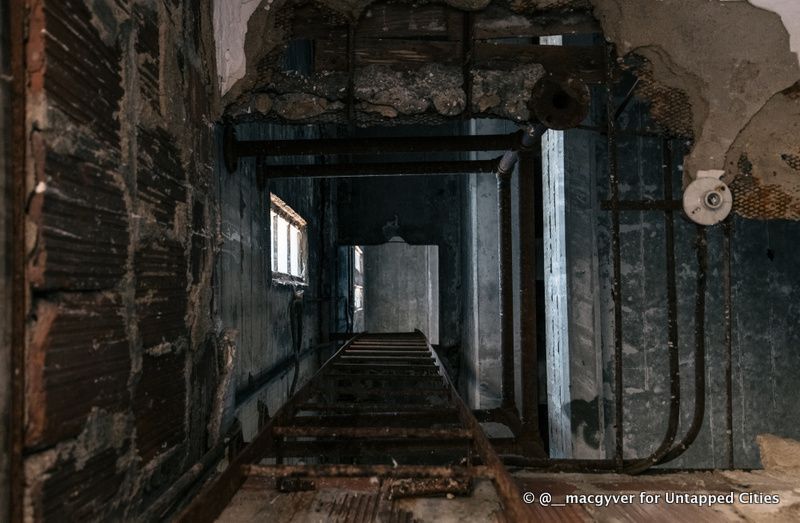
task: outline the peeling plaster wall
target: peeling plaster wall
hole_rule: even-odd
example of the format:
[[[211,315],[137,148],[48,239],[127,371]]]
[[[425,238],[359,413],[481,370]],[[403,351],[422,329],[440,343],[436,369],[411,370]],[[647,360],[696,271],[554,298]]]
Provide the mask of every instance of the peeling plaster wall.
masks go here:
[[[797,54],[797,4],[793,2],[763,1],[752,3],[724,1],[670,0],[655,2],[647,0],[593,0],[594,12],[602,24],[605,36],[616,44],[620,55],[634,53],[649,59],[653,76],[658,82],[685,92],[692,104],[695,145],[686,159],[684,177],[685,184],[695,177],[698,170],[725,169],[728,183],[740,174],[736,167],[737,159],[729,159],[731,146],[745,132],[757,140],[749,144],[755,151],[775,147],[768,136],[757,136],[751,130],[755,117],[780,93],[800,80],[800,67]],[[792,201],[788,205],[796,209],[800,202],[800,194],[793,182],[792,167],[773,161],[768,169],[752,171],[752,176],[760,185],[771,183],[777,198]],[[794,113],[780,115],[773,111],[770,126],[775,134],[797,135]],[[759,214],[739,205],[740,198],[735,198],[733,210],[747,217],[797,219],[797,212],[783,212],[779,209]],[[800,153],[793,148],[775,152],[779,155]],[[781,180],[771,180],[775,171],[783,172]],[[782,15],[756,7],[750,3],[773,9]],[[761,198],[764,194],[750,194],[750,199]]]
[[[28,22],[27,165],[27,278],[30,296],[26,342],[25,515],[27,520],[148,520],[176,499],[164,494],[211,449],[211,413],[223,355],[211,324],[211,270],[215,244],[216,205],[212,193],[210,120],[215,118],[213,47],[206,38],[211,25],[209,4],[178,0],[162,3],[127,1],[42,0],[32,3]]]
[[[696,144],[687,161],[687,173],[694,178],[697,169],[723,169],[725,152],[752,117],[774,94],[790,86],[800,78],[800,66],[790,49],[788,35],[778,15],[754,7],[746,3],[684,0],[668,0],[657,2],[642,0],[596,0],[594,12],[601,22],[605,36],[616,44],[620,55],[634,52],[648,58],[652,63],[656,79],[666,84],[686,91],[692,101]]]
[[[223,95],[229,90],[234,83],[244,77],[246,66],[246,59],[244,51],[245,36],[247,32],[248,21],[261,2],[261,0],[215,0],[213,17],[214,37],[216,48],[216,59],[219,87]]]
[[[800,62],[800,4],[794,0],[748,0],[750,4],[777,13],[780,17],[790,37],[790,48],[797,56],[798,61]]]
[[[670,96],[686,99],[691,108],[661,107],[668,112],[685,111],[683,127],[693,133],[695,144],[687,157],[684,183],[689,183],[699,170],[725,170],[729,184],[741,173],[731,165],[730,148],[741,134],[747,131],[752,119],[779,93],[800,80],[800,6],[791,0],[732,1],[728,0],[583,0],[569,1],[530,0],[511,3],[512,12],[528,15],[548,10],[593,8],[607,38],[616,45],[620,56],[634,54],[646,58],[651,93],[668,88]],[[225,100],[233,114],[254,111],[290,121],[314,119],[343,122],[348,81],[346,73],[317,74],[301,79],[283,78],[271,68],[288,36],[296,3],[291,1],[232,2],[215,2],[215,25],[219,42],[217,54]],[[374,125],[383,121],[450,117],[463,111],[466,99],[457,66],[453,72],[444,71],[430,97],[431,88],[408,72],[387,79],[380,67],[355,68],[356,116],[361,125]],[[529,116],[517,93],[502,84],[508,78],[513,86],[525,86],[524,92],[542,71],[526,70],[539,64],[520,64],[512,73],[477,69],[472,71],[472,109],[503,118],[525,119]],[[754,170],[751,177],[761,185],[771,184],[772,197],[790,201],[792,210],[800,205],[800,193],[790,181],[792,167],[773,161],[768,168]],[[353,21],[370,9],[371,0],[344,2],[333,0],[323,3],[331,16]],[[797,219],[796,212],[740,206],[736,198],[733,209],[744,217]],[[482,9],[487,2],[466,0],[445,3],[464,10]],[[773,127],[789,135],[793,129],[790,115],[774,120]],[[751,201],[765,196],[762,190],[745,187],[738,193]],[[482,106],[488,99],[503,103],[488,111]],[[769,139],[758,140],[753,149],[771,146]],[[794,147],[777,154],[800,155]],[[428,64],[429,72],[437,76],[437,64]],[[776,169],[781,180],[769,180]],[[247,93],[259,90],[258,100]]]

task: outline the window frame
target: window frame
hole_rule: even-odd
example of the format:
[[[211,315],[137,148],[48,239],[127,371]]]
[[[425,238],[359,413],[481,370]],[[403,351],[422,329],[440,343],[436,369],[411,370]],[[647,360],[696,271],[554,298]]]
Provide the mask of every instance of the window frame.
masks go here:
[[[270,193],[270,266],[273,283],[308,286],[307,262],[308,254],[307,221],[274,193]],[[282,219],[286,225],[286,233],[285,237],[286,245],[286,272],[279,270],[280,264],[278,258],[280,249],[276,248],[280,236],[277,226],[279,222],[278,218]],[[293,254],[296,255],[297,274],[294,274]],[[298,232],[293,235],[293,228]],[[294,236],[299,236],[295,243]]]

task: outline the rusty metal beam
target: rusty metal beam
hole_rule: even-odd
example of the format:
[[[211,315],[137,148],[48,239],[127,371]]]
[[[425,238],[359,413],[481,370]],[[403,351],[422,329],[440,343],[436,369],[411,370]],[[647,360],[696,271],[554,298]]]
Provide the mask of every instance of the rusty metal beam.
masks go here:
[[[482,174],[495,173],[498,158],[494,160],[467,160],[423,162],[390,162],[368,163],[332,164],[280,165],[267,165],[262,167],[262,174],[268,178],[328,178],[351,177],[392,176],[423,175],[467,174],[477,173]]]
[[[444,373],[444,378],[454,392],[452,396],[453,403],[460,415],[462,422],[466,428],[472,430],[473,436],[473,441],[483,464],[491,470],[498,493],[507,514],[511,517],[510,521],[532,521],[533,517],[529,509],[524,503],[517,485],[505,468],[501,460],[492,447],[490,441],[483,431],[479,423],[455,390],[448,376]],[[436,359],[438,365],[443,366],[438,355],[432,346],[428,343],[429,348]]]
[[[424,478],[473,477],[492,478],[495,472],[488,467],[437,466],[387,465],[247,465],[243,467],[244,475],[275,478],[284,477],[361,477]]]
[[[271,433],[273,425],[277,425],[283,423],[296,412],[297,406],[305,402],[312,394],[322,375],[331,367],[331,363],[349,346],[353,339],[341,347],[336,354],[324,364],[310,380],[285,404],[279,410],[253,441],[236,456],[225,471],[213,481],[208,484],[195,498],[174,520],[184,523],[210,522],[216,519],[241,486],[246,478],[242,469],[244,465],[257,462],[274,447],[276,442]]]
[[[517,149],[520,145],[520,131],[508,134],[454,136],[384,137],[293,140],[258,140],[234,141],[234,152],[238,158],[249,157],[269,157],[319,155],[344,155],[367,154],[459,152],[480,151],[501,151]]]
[[[396,438],[435,439],[469,439],[473,436],[470,430],[457,428],[445,429],[431,429],[396,427],[319,427],[297,426],[282,426],[273,428],[273,434],[285,437],[326,437],[349,438]]]
[[[365,458],[377,461],[384,460],[390,455],[396,459],[402,456],[415,457],[421,457],[428,460],[433,456],[440,459],[444,462],[457,462],[463,458],[465,449],[465,443],[464,439],[452,440],[448,439],[430,440],[402,439],[384,439],[371,440],[350,440],[334,439],[292,440],[282,441],[280,448],[280,455],[285,458],[297,457],[302,458],[321,456],[343,456]],[[263,458],[276,457],[278,452],[274,449],[264,454]]]
[[[341,414],[297,416],[291,420],[292,426],[333,427],[401,426],[406,427],[424,427],[434,424],[441,425],[445,424],[458,423],[459,419],[454,411],[419,411],[358,414]]]

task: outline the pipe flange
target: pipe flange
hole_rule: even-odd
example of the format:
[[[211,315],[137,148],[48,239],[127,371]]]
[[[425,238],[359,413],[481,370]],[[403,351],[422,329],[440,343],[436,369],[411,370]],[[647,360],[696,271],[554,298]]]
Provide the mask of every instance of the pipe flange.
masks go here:
[[[562,130],[572,128],[580,124],[588,116],[590,101],[590,92],[588,86],[580,80],[575,78],[565,78],[546,76],[537,81],[532,90],[532,97],[527,106],[540,122],[550,129]]]
[[[698,171],[698,177],[685,188],[683,195],[683,207],[687,216],[696,223],[707,226],[714,225],[721,222],[729,215],[732,208],[733,198],[730,189],[720,178],[725,172],[721,170],[712,170],[708,171]]]

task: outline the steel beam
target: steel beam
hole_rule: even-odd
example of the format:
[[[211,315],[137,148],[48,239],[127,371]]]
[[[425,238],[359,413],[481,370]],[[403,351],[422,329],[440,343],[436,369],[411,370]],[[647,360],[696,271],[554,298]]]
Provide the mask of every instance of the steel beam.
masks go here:
[[[497,151],[514,150],[520,147],[520,131],[508,134],[455,136],[386,137],[291,140],[261,140],[235,141],[233,150],[238,158],[247,157],[271,157],[317,155],[389,154],[394,153],[436,153],[480,151]]]
[[[368,163],[332,164],[278,165],[264,166],[262,172],[268,178],[328,178],[351,177],[388,176],[422,175],[469,174],[473,173],[484,174],[494,173],[497,166],[498,159],[492,160],[470,160],[423,162],[390,162]]]

